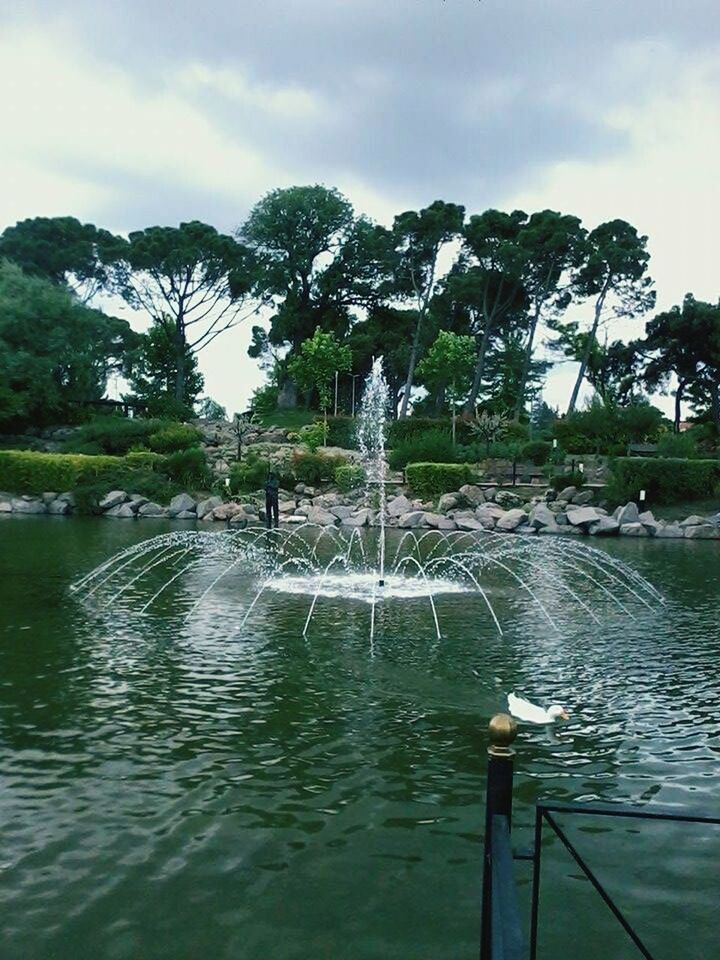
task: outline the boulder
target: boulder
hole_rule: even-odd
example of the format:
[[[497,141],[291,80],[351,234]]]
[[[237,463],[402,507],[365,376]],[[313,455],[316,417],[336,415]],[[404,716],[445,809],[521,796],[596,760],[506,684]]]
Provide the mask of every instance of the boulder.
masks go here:
[[[41,498],[44,503],[48,505],[57,498],[58,494],[55,492],[44,492]]]
[[[308,509],[307,518],[308,522],[324,526],[329,526],[334,525],[338,522],[338,518],[333,514],[319,506],[314,506]]]
[[[485,501],[488,502],[494,501],[495,497],[497,493],[497,488],[493,486],[486,488],[483,490]]]
[[[698,515],[691,515],[685,519],[680,522],[680,526],[685,529],[690,527],[703,525],[707,523],[706,519]]]
[[[338,505],[340,506],[331,507],[329,512],[341,520],[343,520],[353,515],[357,511],[354,507],[347,505]]]
[[[399,528],[414,528],[418,527],[422,524],[426,514],[421,511],[410,511],[399,517],[398,524]]]
[[[509,491],[505,491],[501,490],[495,494],[495,502],[506,509],[513,509],[521,506],[523,502],[521,498],[516,494]]]
[[[560,499],[569,502],[577,495],[578,491],[576,487],[571,485],[565,488],[558,492],[557,499]]]
[[[257,506],[253,503],[242,503],[241,506],[244,512],[249,515],[257,515],[258,511]]]
[[[104,512],[103,516],[107,518],[118,519],[135,519],[136,515],[135,511],[129,503],[119,504]]]
[[[452,530],[457,529],[457,525],[455,521],[450,518],[437,513],[425,512],[423,515],[423,523],[429,527],[442,530]]]
[[[574,508],[569,507],[567,513],[567,518],[569,523],[574,526],[587,527],[591,524],[597,522],[601,517],[593,507],[582,506]]]
[[[584,490],[575,494],[571,499],[572,504],[581,506],[589,503],[593,500],[594,494],[593,490]]]
[[[139,507],[149,502],[149,499],[141,494],[134,493],[130,494],[130,498],[129,502],[133,505],[135,510],[139,509]]]
[[[244,518],[244,512],[240,504],[230,500],[229,502],[223,503],[214,508],[212,512],[212,519],[216,521],[229,521],[237,514],[243,514]]]
[[[550,503],[556,501],[558,498],[557,492],[552,488],[548,488],[544,493],[543,497],[546,503]]]
[[[465,531],[481,531],[487,528],[478,520],[471,517],[462,517],[460,518],[456,517],[455,522],[458,530]]]
[[[222,498],[218,496],[213,496],[198,503],[196,509],[197,518],[203,520],[207,515],[211,514],[214,509],[222,504]]]
[[[515,530],[520,526],[528,522],[528,516],[522,509],[512,509],[505,512],[497,521],[495,529],[511,532]]]
[[[245,528],[248,524],[249,518],[241,508],[229,518],[229,523],[235,527]]]
[[[641,522],[627,522],[629,523],[619,524],[620,529],[619,531],[622,536],[642,537],[648,537],[650,536],[649,532]]]
[[[591,524],[588,528],[589,534],[594,536],[603,535],[614,535],[619,533],[619,524],[612,518],[605,516],[601,516],[596,522]]]
[[[186,510],[188,511],[183,511],[175,515],[174,519],[179,520],[196,520],[197,516],[194,510]]]
[[[391,499],[387,505],[387,512],[388,516],[399,518],[412,511],[412,503],[406,496],[401,495]]]
[[[188,493],[181,493],[172,498],[168,507],[168,516],[175,517],[184,512],[192,512],[194,515],[196,511],[196,502]]]
[[[635,524],[639,522],[639,514],[637,506],[634,502],[630,502],[625,505],[618,508],[615,512],[614,516],[621,528],[626,525]]]
[[[720,539],[720,529],[713,524],[704,523],[686,527],[684,530],[684,538],[691,539]]]
[[[128,501],[129,498],[127,493],[122,490],[115,490],[106,494],[98,504],[99,508],[104,511],[124,503]]]
[[[67,501],[54,499],[47,504],[47,512],[52,515],[57,515],[62,516],[70,513],[72,509],[71,505]]]
[[[13,512],[12,503],[9,501],[4,500],[0,500],[0,513],[9,513]]]
[[[75,506],[75,495],[71,492],[63,492],[58,495],[56,499],[69,503],[71,507]]]
[[[27,514],[43,514],[47,512],[47,507],[42,501],[28,497],[15,498],[12,502],[12,512]]]
[[[476,518],[482,522],[485,518],[490,518],[495,521],[505,515],[505,511],[500,507],[495,504],[490,504],[486,503],[476,508],[475,514]]]
[[[167,516],[167,510],[162,506],[153,502],[149,502],[142,505],[137,511],[137,515],[142,518],[154,518]]]
[[[341,523],[342,526],[353,527],[362,527],[368,525],[371,515],[371,510],[364,508],[354,513],[346,516],[342,518]]]
[[[485,498],[482,490],[479,486],[471,484],[464,484],[459,491],[468,503],[475,507],[485,502]]]
[[[555,514],[551,511],[545,503],[539,503],[533,507],[529,515],[529,521],[533,528],[538,529],[548,526],[556,526]]]
[[[438,501],[438,513],[446,513],[458,506],[459,502],[458,495],[451,493],[448,493],[441,495]]]
[[[674,522],[663,525],[655,533],[656,538],[660,538],[679,539],[684,537],[684,530],[678,523]]]
[[[343,501],[342,497],[336,493],[327,493],[315,497],[313,501],[313,505],[324,509],[328,509],[332,507],[342,505]]]
[[[562,527],[553,521],[553,522],[545,526],[536,528],[537,535],[550,535],[552,534],[559,535],[565,532],[569,529],[576,530],[576,528],[572,528]]]
[[[306,518],[304,516],[294,515],[291,516],[285,515],[280,518],[280,519],[283,524],[295,524],[293,525],[301,524],[306,522]],[[251,518],[254,520],[259,519],[256,517]]]

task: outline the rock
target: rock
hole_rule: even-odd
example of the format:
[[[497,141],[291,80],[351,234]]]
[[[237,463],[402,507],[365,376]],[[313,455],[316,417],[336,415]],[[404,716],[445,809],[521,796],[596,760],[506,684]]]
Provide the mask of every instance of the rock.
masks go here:
[[[154,518],[167,516],[167,510],[162,506],[153,502],[148,502],[139,507],[138,516],[142,518]]]
[[[552,534],[559,535],[569,529],[576,530],[575,528],[562,527],[553,521],[553,522],[545,526],[536,528],[537,535],[548,535]]]
[[[399,517],[398,524],[399,528],[414,528],[418,527],[422,524],[426,514],[421,511],[411,511]]]
[[[655,520],[654,516],[652,512],[648,510],[640,513],[638,517],[639,522],[645,523],[649,521],[653,521]]]
[[[649,537],[650,535],[648,531],[642,523],[638,522],[627,522],[629,523],[619,524],[620,530],[619,529],[620,535],[638,537]]]
[[[543,496],[546,503],[551,503],[558,499],[557,493],[553,488],[548,488],[545,492]]]
[[[484,496],[486,502],[490,502],[494,501],[497,491],[497,487],[490,487],[483,490]]]
[[[175,515],[173,519],[180,520],[196,520],[197,516],[194,510],[186,510],[188,511],[183,511]]]
[[[75,507],[75,495],[71,492],[63,492],[58,495],[56,499],[69,503],[71,507]]]
[[[589,503],[593,500],[594,494],[593,490],[585,490],[579,492],[573,496],[571,502],[575,505],[585,505]]]
[[[601,517],[593,507],[585,507],[569,508],[567,514],[567,518],[569,523],[574,526],[586,527],[593,523],[597,522]]]
[[[27,497],[16,498],[12,502],[12,512],[27,514],[43,514],[47,512],[47,506],[40,500]]]
[[[128,494],[122,490],[115,490],[106,494],[98,504],[99,508],[104,511],[127,502],[129,499]]]
[[[565,509],[565,503],[558,500],[554,500],[547,503],[548,508],[553,514],[563,513]]]
[[[501,490],[495,494],[495,502],[506,509],[513,509],[521,506],[523,502],[521,498],[516,494],[509,491],[503,491]]]
[[[422,515],[424,524],[434,529],[451,530],[458,529],[455,521],[450,518],[437,513],[429,512],[424,512]]]
[[[452,493],[448,493],[441,495],[438,501],[438,513],[446,513],[458,506],[459,502],[458,497]]]
[[[555,514],[555,520],[557,524],[563,527],[570,526],[566,512],[561,511]],[[575,529],[580,529],[578,528],[572,528]]]
[[[514,531],[520,526],[528,521],[528,516],[522,509],[511,509],[506,512],[497,521],[495,529],[506,531]]]
[[[245,528],[248,524],[249,518],[241,508],[230,517],[229,522],[232,526],[236,527]]]
[[[328,493],[315,497],[313,503],[314,506],[326,509],[336,506],[342,505],[343,501],[341,496],[336,493]]]
[[[684,529],[684,538],[689,539],[720,539],[720,529],[713,524],[705,523],[689,526]]]
[[[196,512],[198,519],[203,519],[213,511],[214,509],[222,504],[222,498],[218,496],[213,496],[198,503],[196,508]]]
[[[130,495],[130,503],[133,504],[136,511],[141,506],[149,502],[148,498],[144,496],[139,494],[134,493]]]
[[[557,526],[555,515],[548,507],[545,503],[539,503],[533,507],[529,515],[529,522],[533,528],[538,529],[548,526]]]
[[[241,506],[244,512],[249,515],[257,515],[258,511],[257,506],[253,503],[242,503]]]
[[[696,515],[691,515],[685,519],[680,522],[680,526],[685,529],[693,526],[697,526],[706,524],[707,522],[704,517]]]
[[[412,503],[406,496],[401,495],[392,499],[387,505],[387,512],[388,516],[399,518],[412,511]]]
[[[670,523],[663,526],[655,533],[656,538],[665,538],[678,539],[683,538],[685,532],[681,526],[675,522],[674,523]]]
[[[589,526],[588,530],[589,534],[594,536],[603,535],[611,535],[618,534],[620,527],[615,519],[605,516],[601,516],[597,521]]]
[[[47,504],[47,512],[51,515],[56,515],[63,516],[71,513],[72,507],[67,501],[54,499]]]
[[[571,485],[563,489],[558,493],[557,498],[569,502],[577,495],[578,491],[576,487]]]
[[[314,506],[308,509],[307,518],[308,522],[324,526],[329,526],[334,525],[338,522],[338,518],[333,514],[319,506]]]
[[[237,514],[242,513],[244,518],[244,512],[239,504],[233,501],[223,503],[214,508],[212,512],[212,519],[216,521],[229,521]]]
[[[475,514],[476,518],[482,522],[487,518],[491,518],[494,522],[505,515],[505,511],[500,507],[494,504],[490,504],[486,503],[476,508]]]
[[[651,536],[657,536],[659,530],[660,530],[664,527],[664,523],[653,519],[642,521],[644,527],[647,529]]]
[[[168,516],[175,517],[181,513],[186,512],[191,512],[194,516],[196,512],[196,502],[188,493],[182,493],[173,497],[170,502],[168,509]]]
[[[639,514],[637,506],[634,502],[630,502],[619,508],[614,515],[614,519],[616,519],[621,528],[626,525],[635,524],[639,522]]]
[[[0,513],[9,513],[13,512],[12,503],[9,501],[4,500],[0,500]]]
[[[462,531],[479,531],[487,529],[480,521],[471,517],[464,517],[460,518],[456,517],[455,521],[457,528]]]
[[[485,502],[485,498],[482,490],[479,486],[471,484],[464,484],[459,491],[468,503],[476,507]]]
[[[346,505],[338,505],[340,506],[331,507],[329,512],[341,520],[343,520],[353,515],[356,511],[354,507]]]
[[[119,504],[104,512],[103,516],[108,518],[129,519],[135,519],[136,514],[129,502],[124,504]]]
[[[363,508],[355,513],[342,518],[341,523],[342,526],[355,527],[360,527],[365,526],[370,522],[371,512],[368,508]]]
[[[296,504],[294,500],[280,500],[278,504],[278,510],[279,514],[293,514],[296,508]]]
[[[57,498],[58,494],[55,492],[44,492],[41,498],[44,503],[48,505]]]
[[[306,522],[306,518],[303,516],[295,515],[289,516],[285,515],[280,518],[280,522],[284,524],[302,524]],[[259,518],[253,517],[252,519],[255,520]]]

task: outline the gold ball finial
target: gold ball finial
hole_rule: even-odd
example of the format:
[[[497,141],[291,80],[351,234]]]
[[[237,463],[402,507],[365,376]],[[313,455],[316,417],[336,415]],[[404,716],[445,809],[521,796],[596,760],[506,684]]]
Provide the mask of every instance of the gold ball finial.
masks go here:
[[[489,723],[489,733],[490,745],[488,749],[489,754],[496,757],[510,757],[515,752],[510,748],[517,735],[517,722],[508,714],[500,713],[493,716]]]

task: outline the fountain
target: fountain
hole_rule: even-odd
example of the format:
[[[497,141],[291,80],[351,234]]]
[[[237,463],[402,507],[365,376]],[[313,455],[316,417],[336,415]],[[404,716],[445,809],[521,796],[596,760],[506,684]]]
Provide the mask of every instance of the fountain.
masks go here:
[[[394,541],[391,547],[387,527],[385,437],[389,393],[379,358],[367,379],[356,433],[366,476],[366,500],[376,516],[372,531],[307,524],[270,530],[258,527],[235,531],[172,531],[134,545],[105,561],[73,585],[73,592],[86,602],[146,615],[162,608],[163,600],[173,597],[169,613],[190,622],[225,586],[240,610],[240,628],[275,595],[309,598],[302,633],[307,636],[320,602],[370,606],[369,635],[372,642],[377,631],[377,612],[380,605],[427,602],[434,636],[442,638],[440,602],[462,593],[464,615],[471,624],[483,611],[500,635],[503,631],[496,600],[509,590],[524,597],[551,628],[558,629],[552,612],[557,605],[572,602],[591,623],[599,623],[598,611],[601,602],[629,617],[663,602],[659,592],[632,568],[605,553],[568,538],[558,540],[481,531],[393,531]]]

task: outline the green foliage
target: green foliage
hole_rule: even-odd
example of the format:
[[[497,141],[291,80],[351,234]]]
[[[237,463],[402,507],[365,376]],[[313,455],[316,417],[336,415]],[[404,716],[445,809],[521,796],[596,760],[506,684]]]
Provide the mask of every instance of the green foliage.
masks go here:
[[[277,407],[279,389],[277,385],[271,383],[257,388],[253,391],[250,401],[250,409],[259,416],[263,418],[273,413]]]
[[[450,438],[452,426],[449,418],[437,418],[413,416],[392,421],[387,426],[386,438],[388,446],[393,447],[403,442],[412,440],[430,432],[445,432]],[[470,425],[466,420],[458,420],[456,427],[457,442],[470,442],[472,435]]]
[[[574,486],[579,490],[584,484],[585,480],[584,473],[578,470],[572,470],[558,475],[551,475],[549,479],[550,486],[558,492],[569,486]]]
[[[136,347],[126,357],[125,367],[133,398],[143,404],[151,416],[170,417],[188,420],[193,414],[193,407],[204,384],[204,379],[199,371],[197,357],[188,344],[178,342],[177,334],[166,318],[161,321],[155,321],[146,332],[139,337]]]
[[[540,440],[531,441],[523,445],[520,450],[520,459],[529,461],[536,465],[541,466],[547,462],[552,452],[552,444],[548,442]]]
[[[335,417],[328,417],[327,422],[328,430],[327,441],[328,445],[339,447],[346,449],[356,449],[357,445],[356,436],[356,423],[355,419],[345,416],[339,416]]]
[[[127,474],[128,468],[121,458],[106,456],[89,456],[78,454],[58,454],[24,451],[2,450],[0,454],[0,489],[21,494],[40,494],[46,491],[66,492],[73,489],[80,483],[98,482],[108,477]]]
[[[271,467],[269,461],[251,455],[242,463],[238,462],[232,465],[230,471],[230,489],[233,494],[255,491],[263,488],[269,471]]]
[[[361,466],[354,464],[342,464],[335,469],[335,482],[339,490],[343,493],[347,493],[352,490],[362,486],[365,480],[365,471]]]
[[[610,454],[619,450],[624,452],[630,443],[653,442],[660,434],[664,419],[661,411],[647,403],[637,402],[624,407],[606,406],[596,399],[584,410],[574,412],[555,422],[552,432],[567,453],[576,454],[587,453]]]
[[[337,468],[344,465],[345,461],[343,457],[329,456],[317,453],[304,453],[296,452],[293,456],[291,465],[292,473],[297,481],[315,486],[323,481],[334,479]]]
[[[645,489],[648,503],[668,504],[682,500],[702,499],[716,494],[720,485],[720,460],[697,460],[628,457],[615,459],[611,466],[611,477],[606,489],[607,496],[614,502],[638,501],[640,490]]]
[[[412,462],[426,462],[449,463],[457,459],[451,436],[441,431],[430,431],[418,435],[416,438],[399,443],[389,452],[388,461],[391,469],[399,470]]]
[[[199,446],[177,450],[168,454],[165,458],[161,470],[171,480],[184,487],[207,489],[212,483],[212,475],[208,467],[205,453]]]
[[[205,397],[200,399],[197,408],[199,417],[203,419],[212,420],[227,420],[227,409],[211,397]]]
[[[465,399],[470,389],[476,358],[476,346],[474,337],[467,335],[459,335],[446,330],[440,330],[436,339],[416,368],[417,380],[433,391],[443,390],[451,406]]]
[[[660,457],[667,458],[682,458],[693,459],[699,456],[697,440],[691,431],[680,433],[673,433],[667,432],[660,435],[657,444],[657,452]]]
[[[332,400],[332,388],[336,372],[342,373],[350,371],[352,364],[352,355],[349,347],[338,342],[332,333],[324,333],[318,326],[312,337],[303,341],[299,353],[288,363],[288,371],[300,388],[306,391],[317,390],[321,410],[326,411]]]
[[[302,429],[300,436],[302,440],[308,447],[312,453],[315,453],[319,447],[323,445],[326,441],[327,431],[322,421],[317,421],[312,424],[307,426]]]
[[[454,491],[472,479],[472,473],[470,467],[465,464],[443,463],[427,463],[420,462],[409,464],[405,470],[406,480],[413,493],[424,499],[433,498],[447,492]]]
[[[148,436],[148,444],[151,450],[160,453],[170,453],[187,450],[200,444],[202,434],[195,428],[186,424],[175,423],[165,426]]]

